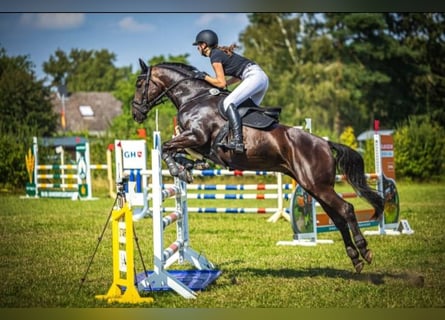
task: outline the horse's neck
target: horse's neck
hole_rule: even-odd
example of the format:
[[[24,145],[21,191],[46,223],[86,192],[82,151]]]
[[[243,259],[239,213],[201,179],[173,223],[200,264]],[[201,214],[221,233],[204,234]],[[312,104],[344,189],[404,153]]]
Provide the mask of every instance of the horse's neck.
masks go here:
[[[180,81],[180,83],[171,90],[170,98],[179,110],[179,107],[189,102],[195,101],[200,98],[210,94],[211,86],[205,84],[205,83],[201,84],[197,81],[195,81],[191,84],[185,80]]]
[[[199,99],[199,97],[208,94],[213,87],[205,81],[200,81],[194,80],[192,75],[188,76],[184,73],[173,68],[166,68],[159,71],[158,78],[163,79],[164,89],[168,91],[167,94],[169,98],[173,103],[179,111],[181,106],[193,100]],[[188,80],[192,82],[186,81]]]

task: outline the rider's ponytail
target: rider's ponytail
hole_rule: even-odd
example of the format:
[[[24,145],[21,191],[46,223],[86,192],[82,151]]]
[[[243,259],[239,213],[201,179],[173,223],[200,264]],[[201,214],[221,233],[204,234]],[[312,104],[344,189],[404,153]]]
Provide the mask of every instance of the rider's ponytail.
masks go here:
[[[230,56],[233,54],[235,49],[239,47],[235,44],[231,44],[230,46],[217,46],[217,48],[221,50],[225,53]]]

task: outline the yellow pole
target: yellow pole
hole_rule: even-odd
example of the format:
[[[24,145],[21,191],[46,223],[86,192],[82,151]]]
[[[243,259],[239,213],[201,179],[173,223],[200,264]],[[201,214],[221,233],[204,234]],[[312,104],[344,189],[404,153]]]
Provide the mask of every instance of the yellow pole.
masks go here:
[[[112,211],[112,246],[113,268],[113,282],[105,295],[96,295],[96,299],[105,300],[109,303],[117,302],[120,303],[130,303],[134,304],[143,303],[152,303],[154,298],[148,297],[140,297],[139,293],[136,287],[135,281],[134,262],[134,234],[132,212],[127,203],[120,209]]]
[[[108,148],[106,153],[107,165],[107,175],[109,187],[109,194],[111,198],[115,198],[116,196],[116,194],[113,189],[114,189],[114,184],[112,172],[112,153],[110,149]]]

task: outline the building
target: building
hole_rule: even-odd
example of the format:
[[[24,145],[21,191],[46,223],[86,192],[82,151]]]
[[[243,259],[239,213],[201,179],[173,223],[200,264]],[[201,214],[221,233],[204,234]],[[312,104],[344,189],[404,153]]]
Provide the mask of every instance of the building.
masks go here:
[[[56,114],[60,115],[60,126],[58,130],[60,133],[67,132],[83,132],[88,131],[90,135],[94,135],[99,136],[104,134],[109,127],[114,118],[122,114],[122,102],[118,100],[110,92],[77,92],[69,94],[59,90],[60,91],[52,95],[52,104]]]
[[[358,151],[363,154],[363,153],[365,149],[365,145],[367,140],[373,139],[375,132],[374,130],[368,130],[363,132],[355,139],[357,140],[359,144]],[[388,129],[390,130],[380,130],[378,131],[379,135],[393,135],[394,131],[393,129]]]
[[[374,137],[375,131],[373,130],[369,130],[364,132],[363,132],[357,137],[357,141],[360,143],[362,143],[367,140],[371,139]],[[392,135],[394,131],[395,130],[391,129],[389,130],[380,130],[378,131],[379,135]]]

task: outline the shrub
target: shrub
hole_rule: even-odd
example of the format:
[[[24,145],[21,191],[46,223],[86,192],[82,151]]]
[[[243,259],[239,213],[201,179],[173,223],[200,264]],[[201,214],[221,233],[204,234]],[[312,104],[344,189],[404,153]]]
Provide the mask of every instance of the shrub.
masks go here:
[[[340,142],[344,144],[349,146],[354,149],[357,149],[358,147],[357,141],[354,133],[354,129],[350,126],[347,126],[341,134],[340,137]]]
[[[25,164],[25,155],[32,143],[32,138],[27,137],[24,133],[13,134],[11,133],[5,133],[0,136],[0,188],[10,190],[22,188],[24,189],[28,177]]]
[[[396,130],[394,137],[395,159],[397,175],[406,178],[419,181],[423,181],[441,177],[444,172],[445,144],[445,129],[432,120],[429,116],[412,116]]]

